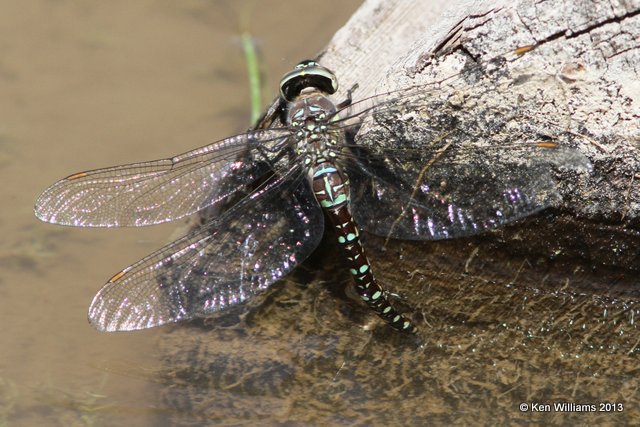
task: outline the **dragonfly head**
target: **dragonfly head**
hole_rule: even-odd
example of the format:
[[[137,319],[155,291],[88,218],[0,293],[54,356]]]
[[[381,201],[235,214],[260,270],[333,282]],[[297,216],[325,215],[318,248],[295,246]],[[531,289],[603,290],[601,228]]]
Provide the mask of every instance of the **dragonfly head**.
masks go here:
[[[288,102],[293,101],[305,88],[314,88],[325,94],[332,94],[336,92],[338,88],[338,84],[336,76],[331,71],[312,60],[306,60],[299,63],[294,69],[283,76],[280,83],[280,94],[283,99]]]

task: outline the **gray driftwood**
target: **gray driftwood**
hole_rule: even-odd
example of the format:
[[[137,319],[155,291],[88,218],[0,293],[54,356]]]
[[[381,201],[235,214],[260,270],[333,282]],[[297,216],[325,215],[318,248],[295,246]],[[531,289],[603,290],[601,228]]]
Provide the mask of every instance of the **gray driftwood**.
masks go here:
[[[493,67],[493,76],[502,75],[502,89],[495,92],[495,105],[516,105],[519,94],[511,95],[506,80],[530,79],[526,91],[548,91],[554,105],[547,98],[538,100],[537,108],[526,108],[531,121],[553,128],[561,125],[580,137],[579,149],[593,162],[593,174],[578,185],[565,188],[565,196],[571,202],[563,207],[584,218],[637,227],[640,223],[640,2],[597,2],[589,0],[574,2],[494,2],[459,2],[448,9],[444,19],[433,20],[429,1],[381,1],[369,1],[336,35],[321,59],[324,64],[335,69],[345,91],[357,83],[356,99],[413,85],[428,85],[460,73],[454,87],[467,98],[474,98],[474,92],[496,84],[493,77],[477,78],[478,68],[484,72]],[[489,105],[484,110],[471,107],[469,114],[484,114],[493,107]],[[521,56],[513,53],[517,48],[532,48]],[[495,58],[506,58],[500,64]]]

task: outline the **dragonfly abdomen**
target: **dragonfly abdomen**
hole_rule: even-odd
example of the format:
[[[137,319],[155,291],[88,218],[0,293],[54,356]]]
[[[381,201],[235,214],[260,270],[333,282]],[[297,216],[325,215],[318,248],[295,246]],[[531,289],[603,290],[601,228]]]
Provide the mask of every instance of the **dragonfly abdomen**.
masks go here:
[[[370,264],[360,240],[358,227],[349,209],[349,182],[347,176],[330,162],[322,162],[315,167],[311,173],[312,185],[315,196],[337,233],[338,241],[342,248],[349,264],[350,271],[355,282],[355,287],[362,300],[382,318],[397,330],[408,332],[415,332],[413,323],[397,312],[390,304],[383,289],[378,284],[372,272]]]

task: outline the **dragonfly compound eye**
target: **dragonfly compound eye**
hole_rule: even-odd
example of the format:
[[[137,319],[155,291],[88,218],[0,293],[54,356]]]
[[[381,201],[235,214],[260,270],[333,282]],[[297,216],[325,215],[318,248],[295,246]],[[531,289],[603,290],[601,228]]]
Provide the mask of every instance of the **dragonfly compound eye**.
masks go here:
[[[280,85],[280,95],[286,101],[293,101],[305,88],[315,88],[326,94],[332,94],[336,92],[338,88],[338,84],[337,79],[333,72],[312,60],[306,60],[299,63],[294,69],[283,76]]]

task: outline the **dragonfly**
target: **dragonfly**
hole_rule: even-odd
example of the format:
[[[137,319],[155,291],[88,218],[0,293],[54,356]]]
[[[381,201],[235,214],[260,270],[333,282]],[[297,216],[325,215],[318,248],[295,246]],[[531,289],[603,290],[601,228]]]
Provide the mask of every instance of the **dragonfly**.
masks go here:
[[[513,122],[526,123],[535,101],[525,102],[531,91],[523,90],[508,117],[501,112],[469,124],[464,118],[472,117],[451,90],[443,88],[443,81],[380,94],[358,101],[333,102],[332,97],[338,89],[337,75],[313,60],[303,61],[281,79],[279,100],[257,128],[170,158],[74,173],[50,186],[36,199],[35,214],[42,221],[76,227],[140,227],[172,221],[207,210],[209,217],[189,233],[112,276],[92,300],[88,316],[90,324],[100,331],[131,331],[211,315],[260,294],[303,262],[319,245],[327,222],[333,228],[357,293],[371,309],[397,331],[416,332],[415,322],[392,306],[388,291],[377,281],[362,242],[361,230],[394,239],[433,240],[470,236],[518,220],[556,203],[559,197],[552,170],[558,167],[583,168],[587,162],[571,145],[573,135],[557,123],[538,120],[513,141],[497,144],[481,142],[487,136],[511,131]],[[431,130],[414,135],[401,124],[406,116],[425,109]],[[360,137],[363,128],[382,119],[398,122],[398,128],[383,127],[386,134],[374,131]],[[499,89],[515,92],[524,84],[506,81],[489,86],[484,95]],[[516,163],[503,161],[507,151]],[[462,83],[462,77],[454,76],[450,82]]]

